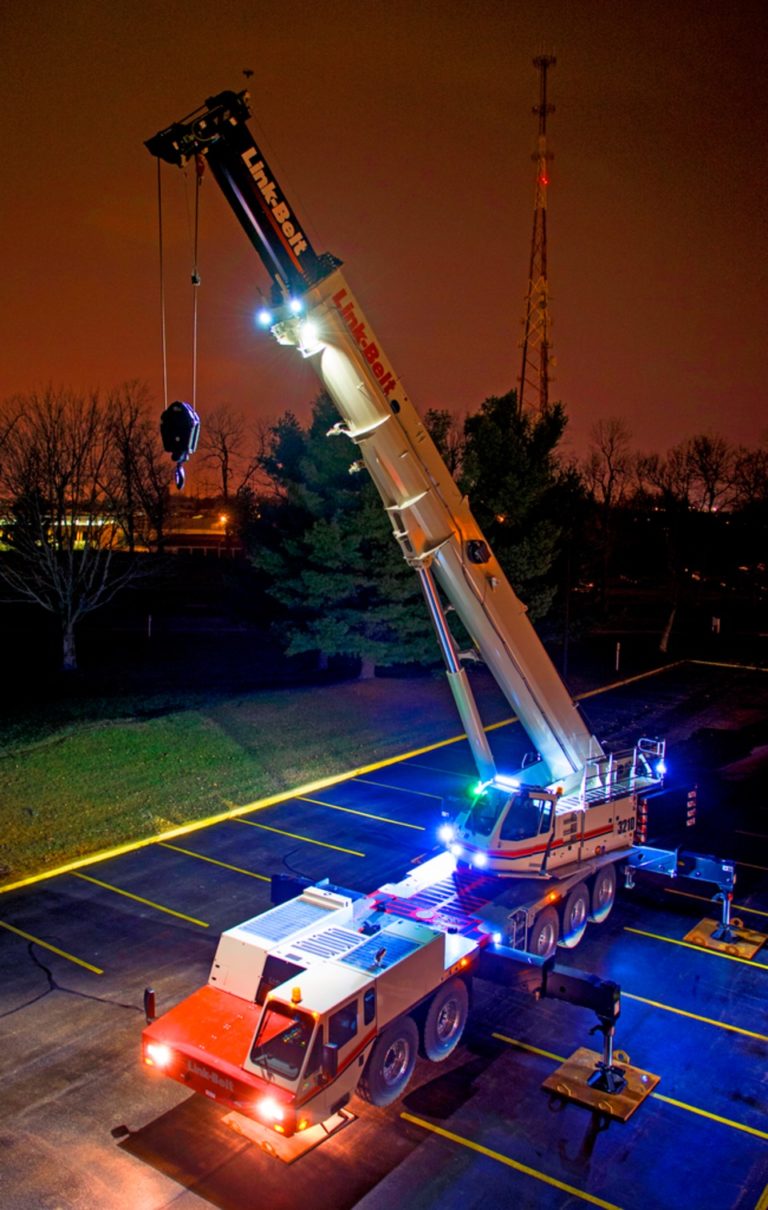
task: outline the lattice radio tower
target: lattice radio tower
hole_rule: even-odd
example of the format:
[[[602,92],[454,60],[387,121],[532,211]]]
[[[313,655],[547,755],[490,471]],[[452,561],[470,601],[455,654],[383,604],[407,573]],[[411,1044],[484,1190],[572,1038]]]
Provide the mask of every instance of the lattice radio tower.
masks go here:
[[[518,405],[521,411],[528,409],[535,414],[542,414],[548,409],[551,360],[550,320],[548,298],[547,255],[547,189],[549,182],[548,164],[554,157],[547,147],[547,117],[556,108],[547,102],[547,72],[557,63],[554,56],[540,55],[533,59],[534,66],[538,69],[540,85],[539,104],[531,110],[538,116],[538,136],[536,149],[531,157],[537,165],[535,201],[528,288],[525,306],[524,331]]]

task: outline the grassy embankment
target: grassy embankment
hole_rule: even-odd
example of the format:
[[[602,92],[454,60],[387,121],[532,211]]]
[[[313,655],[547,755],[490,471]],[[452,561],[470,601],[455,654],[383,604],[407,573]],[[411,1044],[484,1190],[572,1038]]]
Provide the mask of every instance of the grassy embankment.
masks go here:
[[[376,762],[454,736],[460,730],[445,682],[427,679],[371,681],[231,698],[200,697],[159,707],[149,699],[120,703],[124,718],[67,720],[67,710],[59,711],[54,727],[42,712],[37,719],[15,720],[0,735],[0,885],[114,846],[141,839],[316,780]],[[508,715],[510,709],[492,696],[489,722]]]

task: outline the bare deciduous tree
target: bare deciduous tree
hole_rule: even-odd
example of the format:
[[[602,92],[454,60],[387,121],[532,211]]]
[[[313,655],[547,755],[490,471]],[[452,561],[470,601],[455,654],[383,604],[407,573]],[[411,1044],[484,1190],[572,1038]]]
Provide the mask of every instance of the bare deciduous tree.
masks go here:
[[[464,417],[458,417],[446,409],[428,409],[424,416],[425,424],[452,476],[458,480],[462,468],[465,444],[464,431]]]
[[[264,441],[263,434],[249,434],[243,417],[234,412],[230,405],[224,404],[206,414],[201,430],[200,444],[203,463],[215,469],[217,490],[225,502],[249,486],[261,467],[259,457],[263,450]]]
[[[25,600],[40,606],[59,620],[62,633],[62,669],[71,671],[77,667],[75,627],[85,615],[106,604],[137,573],[135,562],[117,571],[113,564],[113,554],[120,541],[119,529],[109,511],[109,502],[103,486],[109,476],[109,441],[105,410],[96,394],[87,396],[49,389],[41,394],[18,397],[3,405],[0,431],[6,431],[0,466],[0,493],[11,504],[12,520],[6,535],[10,549],[0,557],[0,580],[13,600]]]
[[[593,515],[594,525],[592,540],[599,553],[599,590],[601,604],[606,605],[609,570],[616,543],[617,511],[625,501],[629,489],[634,461],[630,446],[631,432],[624,421],[616,417],[610,417],[599,421],[591,428],[588,454],[581,467],[581,476],[594,506]]]
[[[156,417],[152,413],[152,400],[147,387],[137,381],[131,381],[110,392],[106,399],[105,420],[108,455],[104,487],[114,516],[122,528],[129,551],[133,552],[138,544],[162,551],[170,506],[169,486],[172,473],[169,461],[161,448]]]

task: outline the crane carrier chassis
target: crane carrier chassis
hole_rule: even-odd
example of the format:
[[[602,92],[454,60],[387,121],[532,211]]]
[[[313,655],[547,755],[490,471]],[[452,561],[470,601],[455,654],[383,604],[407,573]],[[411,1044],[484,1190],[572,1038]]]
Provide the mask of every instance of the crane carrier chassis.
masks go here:
[[[248,1122],[285,1139],[323,1126],[325,1138],[354,1094],[385,1107],[405,1093],[419,1053],[433,1063],[446,1059],[459,1043],[468,1019],[474,976],[592,1009],[603,1037],[603,1055],[586,1074],[586,1083],[603,1098],[625,1092],[625,1071],[613,1064],[613,1038],[621,1006],[618,984],[553,962],[557,938],[572,946],[580,940],[587,922],[580,912],[569,936],[569,913],[588,896],[588,918],[601,923],[612,909],[613,893],[606,895],[606,871],[610,871],[609,886],[615,889],[615,853],[561,867],[551,879],[501,879],[462,865],[447,851],[426,861],[400,882],[388,884],[368,895],[324,883],[312,885],[281,875],[272,880],[274,907],[222,933],[206,985],[145,1027],[143,1038],[144,1064],[235,1112],[232,1124],[248,1135]],[[620,866],[630,885],[648,867],[655,878],[687,877],[715,883],[724,903],[730,903],[734,867],[711,858],[635,846]]]

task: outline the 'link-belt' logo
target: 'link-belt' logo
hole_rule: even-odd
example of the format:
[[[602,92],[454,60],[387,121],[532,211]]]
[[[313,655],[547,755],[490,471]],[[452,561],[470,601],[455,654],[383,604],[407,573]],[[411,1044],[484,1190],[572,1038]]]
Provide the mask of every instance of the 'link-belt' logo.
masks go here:
[[[351,301],[342,306],[343,301],[347,294],[347,290],[343,288],[335,293],[332,299],[364,354],[365,358],[370,365],[373,373],[378,380],[378,385],[384,394],[388,396],[395,384],[396,380],[379,359],[380,351],[374,341],[369,338],[363,321],[358,318],[354,309],[354,305]]]
[[[253,161],[259,155],[255,146],[243,154],[242,158],[271,211],[272,216],[295,256],[299,257],[308,247],[306,239],[292,220],[290,210],[286,203],[279,199],[275,182],[269,179],[266,172],[263,160]]]
[[[187,1060],[187,1070],[191,1073],[202,1077],[211,1083],[215,1084],[229,1092],[234,1092],[234,1084],[232,1080],[207,1067],[197,1063],[196,1061],[191,1058]]]

